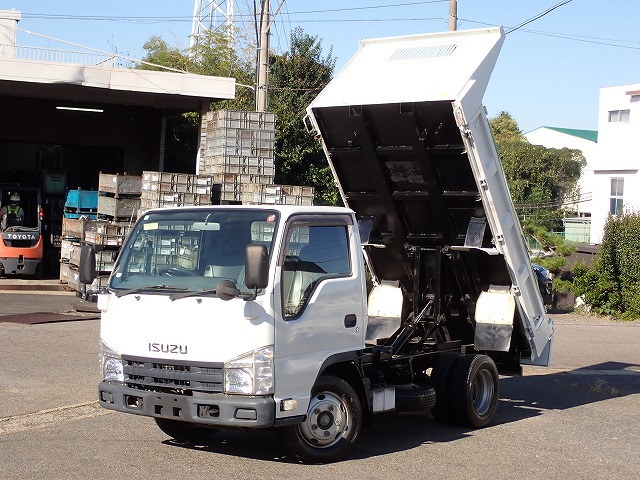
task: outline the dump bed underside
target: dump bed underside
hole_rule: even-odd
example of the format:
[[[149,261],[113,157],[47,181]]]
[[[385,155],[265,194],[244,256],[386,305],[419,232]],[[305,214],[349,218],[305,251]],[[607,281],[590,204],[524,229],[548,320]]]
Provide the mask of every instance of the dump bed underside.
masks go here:
[[[373,223],[368,254],[376,274],[380,279],[400,281],[407,291],[411,289],[413,278],[413,263],[408,257],[407,246],[431,247],[464,246],[468,225],[472,219],[485,217],[481,199],[459,130],[454,117],[451,101],[416,103],[328,107],[313,110],[332,164],[346,202],[360,217],[371,217]],[[504,261],[500,255],[500,261],[493,261],[492,280],[510,283]],[[492,233],[487,225],[481,247],[491,247]],[[489,282],[478,278],[483,285]]]

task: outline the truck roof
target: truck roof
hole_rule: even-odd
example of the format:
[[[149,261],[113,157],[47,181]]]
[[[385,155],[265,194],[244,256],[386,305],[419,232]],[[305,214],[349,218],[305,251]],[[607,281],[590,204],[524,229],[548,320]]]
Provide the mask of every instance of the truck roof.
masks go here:
[[[282,213],[283,217],[287,217],[297,213],[324,214],[354,214],[353,210],[345,207],[327,206],[305,206],[291,205],[269,204],[262,204],[258,205],[209,205],[191,206],[169,207],[156,208],[148,210],[144,213],[152,213],[174,211],[180,211],[196,209],[206,209],[243,210],[249,209],[258,210],[274,210]]]

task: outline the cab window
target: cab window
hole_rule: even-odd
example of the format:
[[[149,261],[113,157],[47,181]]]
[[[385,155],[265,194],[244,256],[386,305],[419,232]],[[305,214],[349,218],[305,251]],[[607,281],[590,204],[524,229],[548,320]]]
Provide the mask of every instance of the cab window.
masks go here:
[[[285,257],[282,270],[283,306],[285,318],[295,318],[301,314],[317,284],[324,279],[350,275],[350,264],[347,227],[343,225],[339,226],[318,226],[299,224],[294,223],[289,230],[285,250]]]

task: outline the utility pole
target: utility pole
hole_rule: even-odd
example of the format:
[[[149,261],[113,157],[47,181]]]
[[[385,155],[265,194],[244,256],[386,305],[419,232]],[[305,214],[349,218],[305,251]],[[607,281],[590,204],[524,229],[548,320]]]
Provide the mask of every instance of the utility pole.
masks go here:
[[[260,32],[258,48],[258,55],[256,95],[256,102],[255,107],[257,112],[267,112],[267,106],[268,71],[269,57],[269,39],[270,17],[270,0],[261,0],[260,25]]]
[[[457,0],[450,0],[449,4],[448,31],[457,31]]]

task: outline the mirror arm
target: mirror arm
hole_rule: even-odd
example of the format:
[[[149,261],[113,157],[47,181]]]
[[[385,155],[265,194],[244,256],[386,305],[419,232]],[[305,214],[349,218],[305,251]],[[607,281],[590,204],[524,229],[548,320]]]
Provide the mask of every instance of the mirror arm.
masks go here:
[[[245,295],[242,297],[244,301],[252,301],[256,299],[258,294],[258,288],[256,287],[254,287],[254,289],[252,293],[247,295]]]

